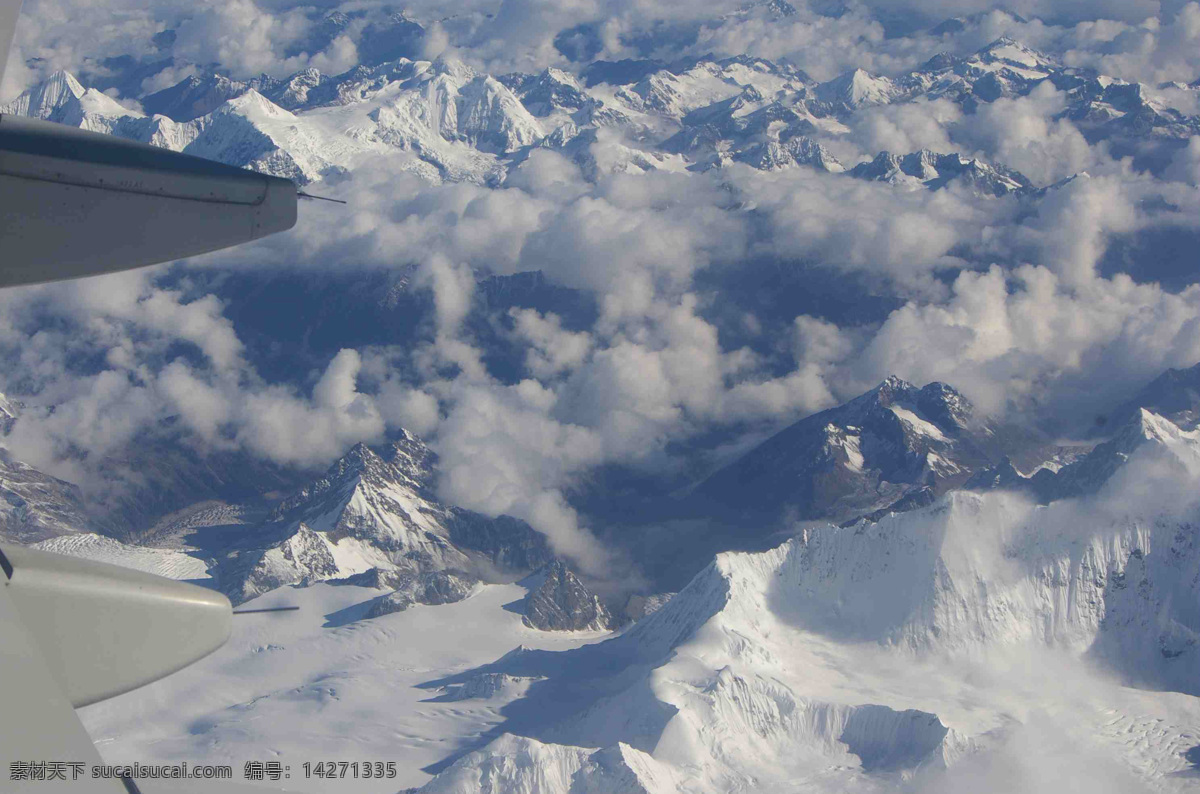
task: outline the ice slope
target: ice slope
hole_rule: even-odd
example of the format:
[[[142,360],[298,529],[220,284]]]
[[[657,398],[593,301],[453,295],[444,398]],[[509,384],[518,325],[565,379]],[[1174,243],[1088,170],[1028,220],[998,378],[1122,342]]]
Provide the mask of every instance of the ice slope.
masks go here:
[[[462,749],[501,720],[503,707],[523,691],[519,685],[463,700],[443,697],[449,691],[423,685],[449,672],[469,670],[520,645],[554,651],[571,649],[608,635],[598,633],[547,633],[524,627],[518,614],[503,608],[526,594],[519,585],[485,585],[463,602],[436,606],[412,605],[406,611],[360,620],[380,589],[319,584],[306,588],[282,588],[248,603],[245,607],[300,606],[299,612],[237,616],[232,639],[219,651],[175,676],[79,712],[106,760],[148,763],[173,760],[232,764],[239,773],[246,760],[277,760],[291,766],[291,788],[309,792],[390,794],[431,779],[423,769]],[[387,781],[301,779],[301,763],[323,760],[390,760],[398,763],[398,778]]]
[[[672,770],[647,754],[622,743],[600,750],[542,743],[529,738],[506,735],[492,744],[487,751],[474,753],[420,790],[429,794],[472,794],[479,791],[506,792],[513,794],[546,794],[569,791],[573,794],[654,794],[679,790]]]
[[[188,123],[195,131],[195,137],[182,149],[187,153],[291,179],[301,184],[310,183],[335,170],[338,166],[327,158],[331,148],[324,135],[316,134],[290,112],[272,103],[255,90],[249,91],[224,103],[208,114]]]
[[[957,791],[950,781],[1000,762],[1012,765],[997,790],[1055,791],[1057,773],[1083,791],[1106,784],[1117,791],[1186,791],[1195,781],[1187,753],[1200,742],[1200,556],[1195,529],[1200,519],[1194,500],[1145,499],[1144,487],[1173,467],[1180,483],[1193,482],[1200,468],[1195,444],[1145,447],[1101,497],[1038,507],[1013,495],[953,493],[930,507],[848,527],[812,528],[768,553],[725,553],[659,610],[613,641],[564,654],[513,653],[482,669],[491,674],[542,676],[488,746],[460,758],[425,791],[485,792],[494,770],[504,769],[505,784],[526,791],[573,791],[581,755],[545,747],[636,748],[672,772],[684,791],[892,791],[905,779]],[[506,733],[528,736],[537,746],[517,744]],[[649,791],[674,791],[674,781]]]
[[[56,537],[33,545],[33,548],[135,569],[174,579],[204,582],[209,580],[208,562],[200,556],[181,551],[152,548],[125,544],[111,538],[89,533]]]
[[[1134,449],[1097,495],[1038,506],[1015,494],[952,492],[929,506],[843,527],[813,526],[769,552],[722,554],[681,591],[621,635],[540,632],[523,626],[517,606],[527,592],[519,585],[482,585],[463,601],[366,618],[383,589],[345,584],[276,589],[251,605],[299,604],[301,612],[241,618],[230,646],[182,674],[82,713],[107,758],[227,763],[262,757],[299,766],[319,746],[328,757],[397,760],[402,774],[395,782],[315,781],[311,791],[389,792],[417,784],[426,792],[893,792],[967,790],[1184,792],[1196,785],[1190,754],[1200,743],[1200,556],[1195,478],[1200,475],[1200,441],[1159,418],[1146,420],[1155,437]],[[946,426],[915,412],[906,420],[927,435]]]

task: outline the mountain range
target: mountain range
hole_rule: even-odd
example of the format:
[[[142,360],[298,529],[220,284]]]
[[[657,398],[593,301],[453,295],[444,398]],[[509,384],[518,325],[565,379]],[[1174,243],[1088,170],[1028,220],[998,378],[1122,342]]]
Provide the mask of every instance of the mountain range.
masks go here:
[[[1115,779],[1173,793],[1188,788],[1187,750],[1200,742],[1199,677],[1200,548],[1196,500],[1147,492],[1148,483],[1191,483],[1200,472],[1200,435],[1141,405],[1107,437],[1067,447],[979,413],[953,387],[889,379],[854,400],[789,426],[710,476],[696,491],[724,496],[728,511],[784,516],[783,529],[748,545],[733,522],[722,537],[726,550],[702,565],[677,594],[639,595],[623,608],[601,599],[522,521],[481,516],[435,500],[436,455],[407,432],[383,447],[355,446],[323,474],[294,490],[264,516],[226,509],[197,510],[135,547],[85,534],[61,535],[40,546],[196,579],[201,558],[209,583],[251,607],[290,604],[319,617],[300,624],[266,623],[198,667],[194,679],[164,684],[245,693],[246,702],[225,706],[223,697],[146,693],[134,708],[151,736],[182,736],[154,751],[195,753],[243,730],[243,710],[254,709],[263,741],[296,752],[311,743],[295,726],[312,724],[309,702],[316,697],[327,717],[457,736],[452,748],[430,754],[427,743],[381,743],[352,731],[358,746],[428,759],[420,792],[571,791],[789,790],[799,776],[818,774],[822,785],[888,792],[897,782],[968,770],[1040,725],[1109,758]],[[1129,402],[1169,407],[1182,422],[1196,410],[1190,370],[1168,372]],[[90,712],[90,726],[134,740],[139,734],[116,705]],[[385,682],[378,677],[415,631],[432,643]],[[1089,694],[1081,699],[1061,690],[1064,674]],[[187,702],[184,714],[161,710],[166,702]]]
[[[349,447],[324,468],[276,465],[243,451],[201,449],[167,418],[103,459],[101,481],[71,483],[21,460],[5,447],[25,407],[0,395],[0,540],[143,569],[219,589],[245,609],[297,606],[292,613],[241,616],[229,645],[185,672],[81,713],[113,760],[233,762],[272,757],[298,765],[313,753],[400,760],[401,774],[380,792],[620,792],[1049,790],[1186,792],[1200,769],[1200,505],[1200,364],[1122,390],[1080,437],[1061,438],[1015,414],[987,414],[950,383],[910,383],[895,375],[843,403],[779,425],[725,428],[668,450],[683,465],[640,478],[614,465],[583,473],[561,491],[615,563],[605,572],[568,558],[526,521],[453,505],[439,488],[438,442],[401,429]],[[1062,106],[1052,113],[1148,179],[1200,132],[1200,83],[1151,85],[1120,80],[1004,36],[967,55],[920,52],[921,66],[884,75],[858,68],[820,80],[782,58],[662,55],[733,19],[768,27],[801,13],[783,0],[766,0],[713,21],[665,23],[651,33],[621,32],[627,60],[596,60],[612,30],[590,22],[559,32],[552,45],[567,61],[541,71],[492,73],[452,56],[429,57],[433,29],[405,12],[304,10],[316,23],[288,57],[352,38],[358,61],[346,71],[247,76],[173,57],[174,30],[157,33],[158,53],[55,73],[0,108],[253,169],[331,191],[365,169],[498,188],[552,150],[601,187],[613,175],[704,173],[731,189],[740,174],[796,170],[861,196],[877,194],[996,208],[1023,220],[1070,182],[991,161],[953,134],[932,149],[862,150],[861,120],[952,106],[968,117],[1055,88]],[[163,285],[216,296],[258,376],[300,390],[339,349],[402,346],[432,325],[437,308],[411,261],[384,272],[226,271],[201,267],[162,275]],[[743,325],[782,349],[798,314],[819,315],[850,335],[879,325],[913,293],[872,293],[872,275],[835,277],[806,261],[784,271],[771,263],[695,273],[699,303],[711,300],[722,351],[737,351]],[[520,387],[526,351],[510,330],[521,309],[553,314],[567,331],[591,330],[610,308],[596,295],[532,272],[478,277],[464,328],[498,385]],[[986,23],[986,16],[942,23],[933,38]],[[933,270],[916,289],[945,294],[951,282]],[[782,353],[746,348],[768,370]],[[857,11],[826,2],[829,19]],[[173,86],[147,78],[189,73]]]
[[[956,183],[981,196],[1036,195],[1039,179],[959,152],[883,152],[862,163],[843,165],[828,147],[846,133],[845,119],[866,108],[946,99],[973,113],[980,105],[1026,95],[1045,82],[1066,94],[1067,108],[1062,112],[1093,142],[1107,140],[1115,150],[1143,145],[1148,139],[1181,142],[1200,132],[1200,118],[1170,106],[1155,88],[1072,67],[1004,37],[967,58],[937,55],[909,74],[888,78],[857,69],[822,83],[794,67],[757,58],[702,59],[669,64],[650,61],[592,62],[580,76],[552,67],[538,73],[484,74],[454,59],[418,60],[400,33],[393,49],[383,48],[347,72],[329,76],[311,68],[282,79],[266,77],[238,81],[218,72],[196,73],[172,87],[120,102],[61,71],[1,107],[0,112],[27,115],[105,132],[294,179],[301,184],[338,177],[364,158],[389,157],[398,167],[431,180],[499,185],[538,148],[556,149],[580,165],[589,180],[611,173],[721,169],[737,163],[765,171],[800,166],[911,187],[939,189]],[[393,24],[406,31],[418,23],[399,15]]]

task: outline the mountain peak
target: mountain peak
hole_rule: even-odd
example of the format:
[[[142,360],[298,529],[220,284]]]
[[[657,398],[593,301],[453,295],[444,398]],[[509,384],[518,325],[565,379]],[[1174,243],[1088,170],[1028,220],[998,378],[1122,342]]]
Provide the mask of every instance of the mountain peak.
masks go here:
[[[1184,430],[1194,429],[1200,421],[1200,364],[1184,369],[1169,369],[1149,383],[1134,397],[1114,410],[1107,426],[1122,427],[1131,419],[1136,418],[1139,409],[1149,409],[1153,414],[1166,419]]]
[[[935,190],[945,187],[953,181],[958,181],[978,194],[999,197],[1013,193],[1022,193],[1032,190],[1032,182],[1022,174],[1002,166],[994,166],[975,159],[968,159],[959,153],[941,154],[925,148],[908,154],[896,155],[886,151],[880,152],[873,160],[861,162],[848,172],[853,177],[908,187],[924,187]]]
[[[897,399],[912,394],[918,390],[914,385],[895,375],[890,375],[869,393],[878,404],[887,406]]]
[[[87,91],[70,72],[58,70],[38,84],[28,89],[15,99],[0,106],[0,113],[26,116],[51,121],[63,107],[83,96]]]
[[[988,44],[977,52],[976,56],[985,63],[1000,62],[1021,68],[1042,70],[1055,66],[1055,62],[1046,55],[1023,44],[1009,36],[1003,36]]]
[[[1160,443],[1168,443],[1181,437],[1184,432],[1169,420],[1145,408],[1139,408],[1133,419],[1119,435],[1125,437],[1139,441],[1150,441]]]
[[[895,85],[889,78],[873,75],[861,68],[856,68],[816,87],[816,96],[822,101],[835,104],[839,103],[852,110],[869,105],[889,103],[898,93]]]

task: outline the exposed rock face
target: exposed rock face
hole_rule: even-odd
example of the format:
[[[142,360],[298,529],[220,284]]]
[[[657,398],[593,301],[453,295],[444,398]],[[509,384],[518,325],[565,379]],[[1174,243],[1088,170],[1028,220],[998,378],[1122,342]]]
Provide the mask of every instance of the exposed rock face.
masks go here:
[[[479,582],[475,577],[461,572],[439,571],[428,571],[405,578],[395,591],[378,599],[373,603],[366,616],[372,618],[405,610],[414,604],[437,605],[453,603],[464,600],[474,593]]]
[[[1122,427],[1139,416],[1140,409],[1144,408],[1172,422],[1184,430],[1196,429],[1200,422],[1200,364],[1187,369],[1169,369],[1140,391],[1133,399],[1118,407],[1102,426],[1097,429],[1097,435]]]
[[[1020,456],[1042,445],[1035,435],[976,416],[968,400],[951,388],[938,382],[919,388],[893,376],[878,387],[845,404],[808,417],[783,430],[711,476],[696,491],[702,514],[723,510],[736,517],[773,518],[785,513],[800,518],[850,520],[893,505],[906,506],[900,500],[910,493],[930,487],[937,495],[966,481],[972,474],[1007,455]],[[930,501],[917,499],[911,507]]]
[[[1028,476],[1023,474],[1006,458],[995,466],[980,471],[963,485],[968,490],[1005,490],[1023,492],[1043,503],[1049,503],[1059,499],[1082,496],[1097,493],[1137,450],[1145,446],[1165,448],[1181,445],[1195,444],[1200,435],[1195,431],[1186,431],[1167,419],[1144,408],[1139,408],[1125,421],[1112,438],[1058,469],[1040,468]]]
[[[610,629],[612,618],[597,596],[591,594],[574,573],[569,570],[561,560],[556,560],[544,569],[544,581],[537,589],[530,591],[525,601],[524,624],[545,631],[597,631]]]
[[[455,702],[469,700],[483,700],[495,698],[499,696],[513,696],[527,690],[530,684],[541,679],[537,677],[527,677],[513,676],[502,673],[482,673],[470,678],[462,684],[446,687],[446,693],[439,699],[448,702]]]
[[[304,524],[300,524],[294,532],[274,545],[263,550],[233,551],[220,563],[221,576],[227,583],[228,594],[235,604],[282,586],[295,584],[306,585],[338,576],[340,570],[330,545],[320,533],[314,531]]]
[[[634,595],[629,598],[624,609],[624,615],[628,620],[636,621],[653,614],[666,605],[675,593],[660,593],[649,595]]]

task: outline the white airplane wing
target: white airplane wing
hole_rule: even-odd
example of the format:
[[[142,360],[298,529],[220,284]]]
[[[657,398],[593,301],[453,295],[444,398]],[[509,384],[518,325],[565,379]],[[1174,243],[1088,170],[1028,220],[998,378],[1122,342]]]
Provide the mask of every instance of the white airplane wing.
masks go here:
[[[220,647],[229,636],[232,614],[229,600],[215,591],[109,565],[6,545],[0,554],[0,790],[113,794],[188,794],[255,791],[229,782],[92,779],[91,770],[103,762],[73,709],[131,690],[177,671]],[[232,246],[293,227],[296,221],[297,189],[293,182],[145,145],[39,120],[0,114],[0,287],[93,275],[158,263]],[[6,63],[20,8],[20,0],[0,0],[0,81]],[[66,779],[44,780],[49,764]]]

